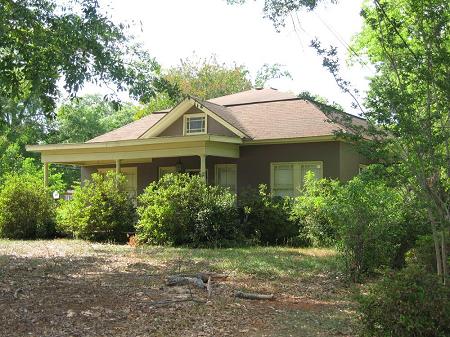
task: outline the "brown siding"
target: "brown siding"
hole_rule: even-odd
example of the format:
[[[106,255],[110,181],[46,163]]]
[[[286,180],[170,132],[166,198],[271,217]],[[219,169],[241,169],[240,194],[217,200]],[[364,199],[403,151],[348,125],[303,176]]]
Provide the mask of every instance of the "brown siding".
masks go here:
[[[270,162],[307,161],[323,161],[323,173],[324,177],[335,178],[339,178],[339,142],[321,142],[319,143],[287,144],[244,146],[240,148],[240,158],[238,162],[237,182],[239,191],[248,186],[255,187],[262,183],[270,186]]]
[[[244,146],[240,147],[240,158],[236,159],[208,156],[205,161],[208,172],[208,182],[213,185],[215,181],[215,164],[237,163],[237,174],[238,192],[249,186],[256,187],[262,183],[270,186],[270,163],[287,161],[323,161],[323,177],[338,178],[345,181],[358,174],[359,164],[364,162],[351,145],[338,142],[317,142],[317,143],[260,145]],[[124,167],[131,166],[137,167],[137,178],[138,194],[142,192],[149,183],[158,179],[159,166],[174,166],[180,163],[184,169],[200,169],[200,157],[193,156],[191,157],[169,158],[156,158],[150,163],[121,165]],[[82,167],[82,179],[86,179],[100,167],[114,167],[114,165],[108,166]]]
[[[359,168],[360,164],[367,163],[367,162],[357,151],[354,145],[347,143],[340,142],[340,175],[339,177],[341,181],[348,181],[359,173]]]

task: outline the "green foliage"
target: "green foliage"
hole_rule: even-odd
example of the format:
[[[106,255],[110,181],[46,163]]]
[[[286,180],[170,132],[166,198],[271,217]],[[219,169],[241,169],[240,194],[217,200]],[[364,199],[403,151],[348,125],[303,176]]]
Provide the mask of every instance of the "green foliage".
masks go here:
[[[84,185],[76,187],[73,195],[73,199],[69,201],[63,201],[57,210],[57,229],[62,232],[83,239],[101,241],[111,241],[124,242],[127,237],[127,233],[133,231],[133,227],[136,221],[136,214],[133,202],[124,188],[125,180],[124,176],[110,172],[105,176],[98,174],[93,174],[91,181],[86,181]]]
[[[405,235],[407,229],[404,220],[404,199],[400,190],[389,187],[382,181],[363,180],[360,176],[354,178],[337,191],[333,211],[340,241],[339,246],[343,253],[347,270],[354,279],[358,279],[364,274],[371,274],[379,267],[392,265],[400,247],[402,239]]]
[[[30,239],[51,237],[55,233],[54,218],[54,202],[51,196],[50,190],[44,187],[42,178],[29,174],[14,174],[7,176],[4,182],[0,186],[0,237],[12,239]]]
[[[72,143],[81,143],[131,122],[132,123],[136,108],[130,104],[124,104],[117,109],[115,105],[111,102],[106,100],[99,95],[87,95],[82,97],[66,101],[58,108],[54,127],[56,132],[50,136],[49,143],[59,143],[63,142]]]
[[[362,336],[378,337],[392,336],[401,337],[420,336],[439,337],[450,336],[450,287],[441,284],[436,276],[416,266],[403,269],[399,272],[389,274],[370,288],[368,294],[360,298],[360,307],[362,322]]]
[[[433,239],[431,235],[422,235],[417,239],[413,248],[407,252],[406,257],[406,261],[407,265],[415,265],[419,266],[423,268],[430,273],[437,273],[437,264],[436,259],[435,248]],[[447,243],[447,251],[450,251],[450,244]]]
[[[254,86],[258,88],[264,87],[269,80],[274,79],[283,78],[287,78],[292,79],[292,77],[288,70],[284,69],[283,65],[275,63],[277,64],[264,64],[258,71],[256,75]]]
[[[295,198],[292,213],[292,217],[299,225],[300,231],[299,235],[301,241],[313,246],[331,246],[335,244],[337,240],[336,225],[334,222],[333,211],[334,197],[340,187],[338,181],[325,179],[316,180],[312,172],[308,172],[305,176],[304,187],[299,196]]]
[[[289,198],[273,198],[267,190],[267,186],[262,184],[259,189],[249,188],[243,191],[239,196],[239,207],[245,236],[257,242],[264,244],[283,244],[293,240],[298,234],[298,228],[294,221],[292,221],[290,215],[293,201]]]
[[[181,64],[176,67],[170,68],[165,76],[166,80],[173,85],[178,87],[180,92],[180,96],[184,96],[189,95],[197,97],[204,100],[212,98],[240,92],[251,88],[251,81],[247,78],[248,70],[242,65],[234,65],[230,66],[224,63],[220,63],[214,55],[207,59],[201,59],[195,56],[181,60]]]
[[[285,21],[291,13],[304,9],[308,10],[312,10],[316,8],[320,3],[325,3],[329,2],[333,3],[338,1],[336,0],[265,0],[263,9],[265,17],[271,20],[278,32],[285,25]],[[247,0],[225,0],[230,4],[243,4],[247,2]]]
[[[147,104],[135,109],[137,110],[134,115],[134,119],[136,120],[148,115],[154,112],[164,110],[175,106],[177,102],[175,98],[170,96],[167,92],[162,92],[157,94],[152,98],[150,100]]]
[[[131,44],[124,32],[126,27],[122,24],[114,24],[96,0],[88,0],[80,2],[70,1],[62,3],[55,0],[32,0],[12,1],[2,0],[0,4],[0,25],[1,29],[0,50],[0,58],[2,66],[0,70],[0,97],[22,100],[27,104],[27,99],[32,98],[40,102],[41,111],[51,114],[59,94],[58,81],[63,80],[64,88],[71,93],[75,93],[88,81],[98,81],[116,84],[119,90],[127,89],[133,97],[140,99],[155,90],[154,77],[157,65],[147,61],[145,67],[139,63],[143,58],[148,59],[148,55]]]
[[[210,186],[206,184],[201,176],[190,176],[186,174],[169,174],[163,176],[159,181],[151,183],[140,197],[138,210],[139,220],[136,226],[137,235],[140,241],[155,244],[189,245],[200,246],[218,246],[233,243],[239,235],[235,203],[235,196],[226,189],[216,186]]]

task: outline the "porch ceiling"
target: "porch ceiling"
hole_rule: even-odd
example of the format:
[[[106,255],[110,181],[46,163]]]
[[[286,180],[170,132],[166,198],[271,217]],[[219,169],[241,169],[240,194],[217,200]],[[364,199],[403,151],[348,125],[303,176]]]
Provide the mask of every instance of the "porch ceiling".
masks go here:
[[[217,156],[233,158],[239,158],[239,146],[242,142],[241,138],[209,135],[198,135],[196,136],[189,136],[145,139],[96,143],[68,144],[40,145],[31,145],[26,147],[28,151],[41,153],[41,160],[45,163],[56,163],[78,165],[90,165],[111,163],[119,160],[124,163],[130,163],[149,162],[154,158],[197,156]]]

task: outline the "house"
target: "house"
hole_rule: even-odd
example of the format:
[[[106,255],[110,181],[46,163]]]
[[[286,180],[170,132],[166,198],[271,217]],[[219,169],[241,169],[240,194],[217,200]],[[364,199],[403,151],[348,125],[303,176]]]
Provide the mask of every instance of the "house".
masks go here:
[[[28,151],[40,152],[48,180],[48,164],[53,163],[81,166],[82,180],[88,179],[92,173],[113,170],[119,171],[127,176],[127,190],[134,195],[141,193],[148,184],[171,172],[187,172],[191,174],[202,174],[208,183],[227,186],[238,193],[248,186],[257,187],[260,183],[268,184],[274,196],[296,195],[307,171],[313,171],[317,177],[335,178],[345,181],[358,174],[361,164],[365,162],[352,145],[335,137],[334,131],[344,129],[343,125],[331,122],[320,108],[312,102],[298,98],[294,95],[273,89],[254,89],[204,101],[191,97],[187,98],[170,110],[157,112],[81,144],[28,145]],[[364,124],[365,120],[353,117],[355,123]]]

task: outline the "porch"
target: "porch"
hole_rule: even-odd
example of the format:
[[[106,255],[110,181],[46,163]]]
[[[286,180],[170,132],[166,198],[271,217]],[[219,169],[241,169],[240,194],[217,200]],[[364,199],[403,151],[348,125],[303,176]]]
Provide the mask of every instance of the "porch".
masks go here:
[[[127,178],[127,187],[130,193],[140,194],[149,183],[158,179],[164,174],[174,172],[186,172],[203,176],[208,183],[215,183],[224,184],[236,189],[236,180],[231,178],[227,179],[227,174],[221,182],[219,176],[223,170],[227,171],[228,165],[234,165],[239,157],[239,146],[243,141],[239,138],[235,137],[208,135],[196,135],[194,136],[166,137],[96,143],[70,144],[40,145],[27,146],[27,151],[41,152],[41,159],[44,165],[44,184],[48,185],[49,167],[52,163],[77,166],[81,166],[81,181],[89,179],[91,174],[111,170],[125,174]]]

